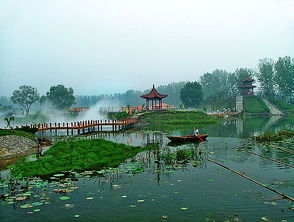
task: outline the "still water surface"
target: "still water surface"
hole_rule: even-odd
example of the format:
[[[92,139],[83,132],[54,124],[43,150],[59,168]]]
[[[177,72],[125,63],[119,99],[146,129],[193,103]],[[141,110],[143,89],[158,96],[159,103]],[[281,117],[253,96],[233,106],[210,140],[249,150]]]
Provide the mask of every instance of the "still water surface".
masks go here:
[[[157,132],[140,132],[108,134],[99,134],[88,136],[89,138],[102,137],[114,141],[134,145],[144,145],[155,142],[160,143],[160,149],[156,151],[148,151],[138,154],[137,158],[138,162],[130,162],[123,164],[117,169],[111,169],[99,174],[90,172],[85,174],[73,173],[64,177],[59,181],[53,180],[49,182],[32,181],[30,197],[23,201],[17,201],[11,200],[9,205],[2,197],[0,208],[0,221],[284,221],[294,221],[293,202],[281,199],[278,195],[220,167],[206,160],[207,156],[256,180],[290,196],[294,196],[294,169],[245,152],[237,151],[235,147],[243,147],[246,138],[264,131],[294,127],[284,123],[267,126],[268,122],[262,119],[256,119],[242,122],[238,120],[229,120],[216,125],[200,129],[202,133],[209,133],[208,141],[198,144],[186,144],[174,147],[170,145],[166,135],[182,135],[191,134],[192,129],[178,130],[165,133]],[[174,149],[194,149],[198,155],[198,159],[192,163],[184,164],[168,165],[160,158],[160,154]],[[255,146],[254,152],[258,153],[283,162],[294,164],[293,154],[274,149],[266,149],[261,146]],[[71,199],[63,200],[59,199],[64,195],[53,191],[61,188],[67,188],[73,191],[66,194]],[[0,185],[0,195],[9,191],[14,185]],[[20,205],[37,203],[33,208],[20,208]],[[294,150],[293,143],[284,144],[289,149]]]

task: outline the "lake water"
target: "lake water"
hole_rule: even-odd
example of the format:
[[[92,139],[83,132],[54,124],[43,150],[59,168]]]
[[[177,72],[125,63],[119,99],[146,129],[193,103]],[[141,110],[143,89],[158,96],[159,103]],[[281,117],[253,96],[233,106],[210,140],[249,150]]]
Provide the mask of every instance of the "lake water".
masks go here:
[[[264,119],[249,119],[245,121],[237,120],[227,120],[215,125],[199,129],[203,133],[209,134],[207,141],[197,144],[186,144],[179,146],[170,145],[166,135],[182,135],[191,134],[193,129],[185,129],[163,133],[159,132],[139,132],[89,135],[87,138],[103,137],[110,140],[131,145],[144,145],[155,142],[160,144],[159,150],[142,152],[136,156],[137,162],[128,161],[116,169],[111,169],[101,172],[72,173],[61,176],[60,180],[55,179],[47,181],[33,179],[29,181],[19,181],[15,183],[0,185],[0,221],[164,221],[294,221],[294,203],[281,198],[278,194],[272,192],[207,160],[206,157],[216,160],[222,164],[240,172],[274,189],[294,198],[294,172],[293,168],[235,149],[243,146],[248,140],[247,138],[265,131],[286,128],[293,128],[292,124],[285,120],[271,121]],[[194,150],[198,158],[190,163],[169,165],[163,161],[160,154],[177,149],[185,149]],[[253,152],[290,164],[294,165],[294,155],[277,149],[267,149],[262,146],[254,146]],[[276,144],[293,151],[294,145],[290,140],[287,144]],[[66,188],[71,191],[66,194],[56,192]],[[25,200],[18,201],[14,198],[27,196]],[[1,177],[5,177],[3,171]]]

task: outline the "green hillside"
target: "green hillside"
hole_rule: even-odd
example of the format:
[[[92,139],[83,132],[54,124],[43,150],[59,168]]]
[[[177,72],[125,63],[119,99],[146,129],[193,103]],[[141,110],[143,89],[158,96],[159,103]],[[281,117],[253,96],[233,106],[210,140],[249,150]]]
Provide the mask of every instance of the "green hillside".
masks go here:
[[[246,113],[253,114],[270,113],[270,111],[266,105],[262,100],[262,99],[256,96],[244,96],[243,98],[244,112]]]
[[[271,103],[279,109],[285,113],[294,113],[294,105],[286,103],[287,102],[282,101],[272,97],[269,97],[267,98],[270,103]]]

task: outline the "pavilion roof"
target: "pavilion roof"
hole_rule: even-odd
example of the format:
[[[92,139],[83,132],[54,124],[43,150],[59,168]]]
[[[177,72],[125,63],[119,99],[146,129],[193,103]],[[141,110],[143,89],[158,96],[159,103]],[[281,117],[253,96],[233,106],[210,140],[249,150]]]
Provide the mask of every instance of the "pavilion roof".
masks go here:
[[[246,77],[248,78],[246,78],[240,81],[245,82],[253,82],[255,80],[250,78]]]
[[[155,89],[154,85],[153,83],[153,87],[149,93],[145,95],[140,96],[141,98],[150,99],[155,98],[159,98],[161,99],[167,97],[167,95],[161,94]]]

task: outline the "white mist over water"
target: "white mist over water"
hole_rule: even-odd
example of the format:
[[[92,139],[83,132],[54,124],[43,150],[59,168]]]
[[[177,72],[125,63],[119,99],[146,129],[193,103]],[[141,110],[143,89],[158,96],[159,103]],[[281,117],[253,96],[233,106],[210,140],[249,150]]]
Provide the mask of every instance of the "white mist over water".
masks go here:
[[[117,111],[120,109],[120,105],[119,101],[107,100],[103,100],[93,105],[95,106],[90,107],[90,109],[86,111],[82,111],[79,115],[74,121],[77,121],[82,120],[80,121],[87,120],[96,120],[107,119],[107,112],[110,112]]]
[[[77,121],[96,120],[103,120],[107,119],[107,113],[119,110],[121,106],[119,101],[115,100],[102,100],[89,108],[89,110],[85,111],[81,111],[76,117],[69,115],[67,111],[62,111],[55,108],[49,103],[44,104],[34,111],[31,111],[29,118],[21,114],[17,109],[16,111],[16,119],[12,125],[14,127],[24,125],[48,123],[68,123]],[[0,128],[5,128],[6,126],[4,120],[6,113],[2,113],[0,116],[1,119],[0,124]]]

